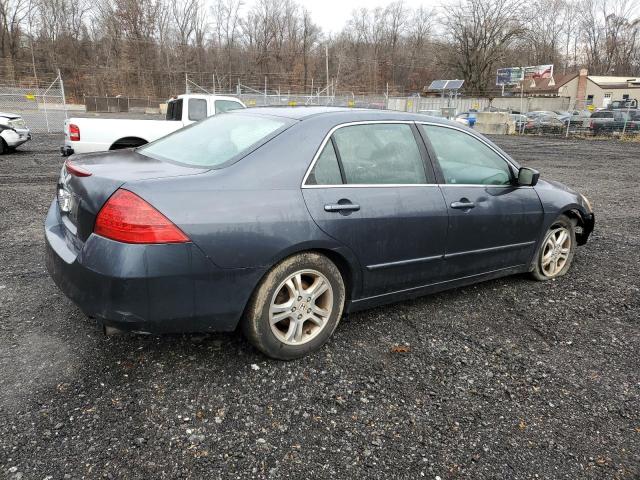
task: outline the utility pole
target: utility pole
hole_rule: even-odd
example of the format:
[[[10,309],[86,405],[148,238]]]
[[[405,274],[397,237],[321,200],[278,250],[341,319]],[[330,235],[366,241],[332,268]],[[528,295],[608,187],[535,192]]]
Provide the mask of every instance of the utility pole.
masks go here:
[[[326,75],[326,82],[327,90],[329,87],[329,61],[328,50],[328,46],[326,43],[325,47]]]

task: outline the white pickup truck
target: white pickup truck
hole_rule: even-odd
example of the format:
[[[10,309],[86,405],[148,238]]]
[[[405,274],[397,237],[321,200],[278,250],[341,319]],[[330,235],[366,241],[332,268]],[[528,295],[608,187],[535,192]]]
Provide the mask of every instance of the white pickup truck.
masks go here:
[[[105,119],[99,118],[83,118],[77,117],[66,120],[64,126],[64,143],[60,148],[62,155],[67,156],[74,154],[86,153],[136,147],[148,143],[186,126],[210,116],[232,110],[246,107],[240,100],[234,97],[196,94],[185,94],[172,99],[167,102],[166,120]]]

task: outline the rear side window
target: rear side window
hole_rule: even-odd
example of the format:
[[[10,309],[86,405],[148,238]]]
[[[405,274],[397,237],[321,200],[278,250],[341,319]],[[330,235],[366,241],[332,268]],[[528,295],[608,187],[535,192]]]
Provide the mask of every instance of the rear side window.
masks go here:
[[[242,114],[231,114],[227,115],[213,116],[161,138],[138,149],[138,152],[149,157],[188,165],[215,168],[231,163],[257,148],[291,125],[294,121],[284,118]]]
[[[315,164],[313,169],[306,181],[306,185],[337,185],[343,183],[338,160],[332,141],[330,140],[325,146],[323,150]]]
[[[174,121],[178,121],[182,120],[182,115],[183,99],[178,99],[173,101],[168,102],[167,109],[166,120]]]
[[[447,184],[507,185],[511,183],[511,172],[507,162],[492,149],[476,138],[459,130],[445,127],[426,125],[419,126],[426,134],[435,152],[438,163]]]
[[[227,100],[215,100],[215,112],[216,114],[244,108],[243,105],[238,102]]]
[[[189,99],[188,106],[188,112],[189,120],[196,121],[202,120],[207,117],[207,104],[206,100],[202,99]]]
[[[424,165],[417,143],[410,125],[406,124],[364,124],[339,128],[333,135],[343,169],[346,184],[422,184],[427,183]]]

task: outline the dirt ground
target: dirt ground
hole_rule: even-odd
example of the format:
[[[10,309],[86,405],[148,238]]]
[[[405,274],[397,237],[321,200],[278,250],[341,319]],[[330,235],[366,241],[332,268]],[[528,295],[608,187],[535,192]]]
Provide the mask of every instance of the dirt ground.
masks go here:
[[[493,139],[521,162],[588,195],[597,213],[596,229],[589,243],[578,250],[572,272],[557,281],[540,283],[516,276],[355,314],[341,323],[329,344],[314,356],[288,363],[266,360],[237,334],[212,335],[104,337],[55,286],[44,269],[43,219],[53,196],[62,160],[56,152],[59,136],[40,136],[12,155],[0,156],[0,478],[17,479],[281,478],[578,479],[640,479],[640,143],[536,138],[498,137]]]

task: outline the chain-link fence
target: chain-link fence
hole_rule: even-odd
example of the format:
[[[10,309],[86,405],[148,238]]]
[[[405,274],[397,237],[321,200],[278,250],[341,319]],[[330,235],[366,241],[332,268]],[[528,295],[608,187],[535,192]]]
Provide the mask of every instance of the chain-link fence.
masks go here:
[[[635,137],[640,138],[640,110],[629,108],[625,109],[607,109],[595,111],[585,110],[555,111],[548,111],[530,112],[525,115],[512,115],[516,124],[516,133],[521,134],[572,137],[580,136],[587,137]]]
[[[18,114],[22,116],[30,130],[35,133],[57,133],[63,131],[64,120],[66,119],[66,108],[63,83],[60,75],[49,83],[40,83],[36,86],[30,87],[7,85],[0,85],[0,111],[8,113]]]
[[[125,96],[108,97],[92,96],[84,96],[83,102],[85,107],[85,112],[100,113],[98,112],[111,113],[124,113],[128,112],[149,113],[155,114],[159,112],[161,104],[167,101],[151,97],[141,98],[136,98]]]
[[[204,88],[185,77],[186,92],[224,94],[236,96],[249,107],[266,106],[294,106],[317,105],[385,109],[447,117],[452,119],[469,112],[496,111],[510,113],[510,123],[505,130],[523,135],[584,136],[604,136],[613,137],[640,136],[640,111],[635,108],[593,111],[570,108],[570,99],[566,97],[501,97],[497,98],[452,96],[436,97],[388,97],[384,95],[345,93],[336,94],[332,86],[314,89],[314,93],[302,94],[270,90],[265,82],[264,91],[238,83],[234,92],[213,91],[214,87]],[[0,85],[0,111],[21,114],[33,133],[46,132],[61,132],[67,112],[62,79],[59,74],[53,81],[32,86]],[[85,96],[83,101],[86,112],[158,114],[165,99],[121,96],[111,97]]]

